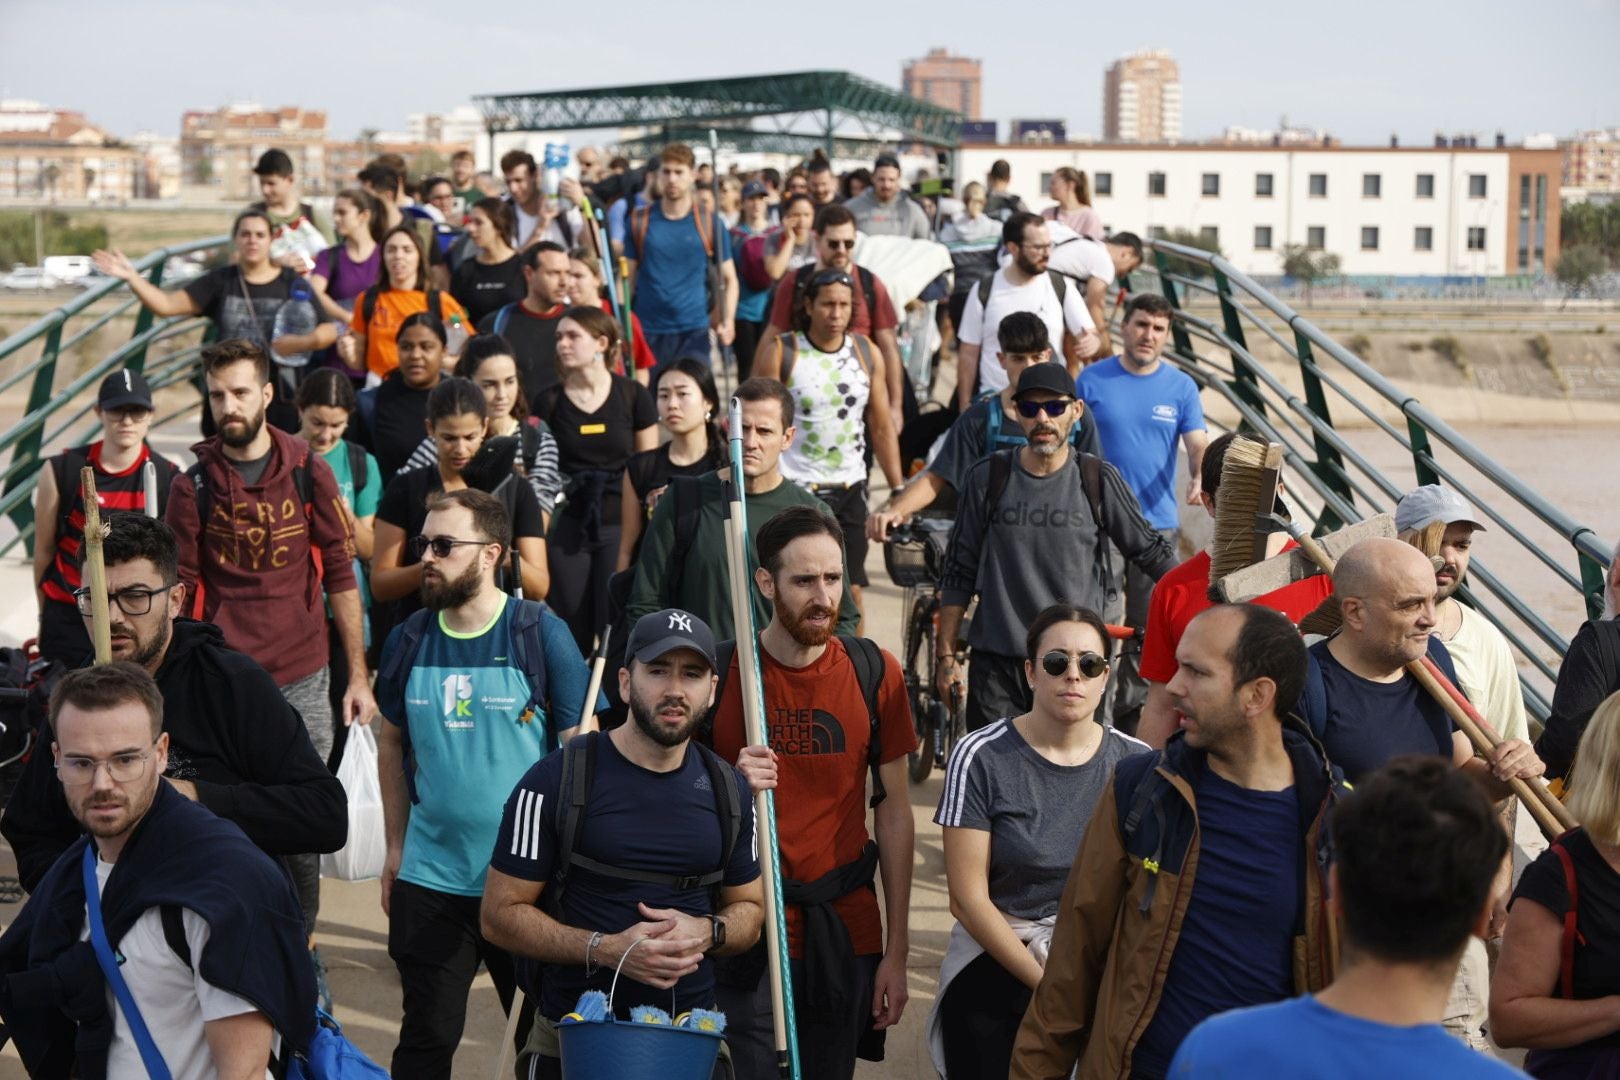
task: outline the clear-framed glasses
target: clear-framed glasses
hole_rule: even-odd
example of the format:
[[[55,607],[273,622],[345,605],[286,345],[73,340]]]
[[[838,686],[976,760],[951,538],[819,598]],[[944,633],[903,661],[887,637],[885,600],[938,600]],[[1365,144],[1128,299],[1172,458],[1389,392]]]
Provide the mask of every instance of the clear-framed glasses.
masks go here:
[[[92,784],[98,771],[104,766],[115,783],[129,783],[141,778],[153,753],[152,746],[143,751],[122,753],[104,760],[75,756],[62,756],[56,767],[59,778],[65,787],[82,787]]]

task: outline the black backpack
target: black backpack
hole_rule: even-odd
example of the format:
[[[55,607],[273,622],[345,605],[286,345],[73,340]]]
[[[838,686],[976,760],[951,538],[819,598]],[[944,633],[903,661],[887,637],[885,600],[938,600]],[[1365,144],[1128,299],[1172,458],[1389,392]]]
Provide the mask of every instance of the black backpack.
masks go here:
[[[90,464],[88,455],[89,445],[66,449],[50,460],[58,495],[58,516],[56,536],[59,540],[67,534],[69,516],[80,488],[81,470]],[[156,516],[162,517],[166,508],[169,490],[179,467],[148,447],[148,459],[156,466],[157,482],[157,499]]]
[[[368,333],[376,308],[381,289],[380,285],[373,285],[363,293],[361,303],[363,325]],[[426,309],[442,322],[443,316],[442,295],[439,290],[431,287],[425,289]]]
[[[869,319],[875,322],[877,305],[876,280],[872,272],[858,265],[853,265],[854,276],[858,282],[864,298]],[[792,282],[793,293],[792,300],[792,312],[800,311],[807,293],[809,284],[817,270],[816,263],[809,263],[796,269]],[[792,316],[790,312],[790,325],[792,325]]]
[[[1053,287],[1060,309],[1065,301],[1067,286],[1067,276],[1061,272],[1053,269],[1047,269],[1046,274]],[[982,309],[986,307],[991,294],[996,274],[992,273],[979,280],[977,288],[977,296]]]

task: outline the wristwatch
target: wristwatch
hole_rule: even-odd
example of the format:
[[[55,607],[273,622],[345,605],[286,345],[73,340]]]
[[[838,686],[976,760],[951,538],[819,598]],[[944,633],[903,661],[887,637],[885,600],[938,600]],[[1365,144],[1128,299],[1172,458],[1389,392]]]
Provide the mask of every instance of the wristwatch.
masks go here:
[[[726,942],[726,925],[722,918],[715,915],[707,915],[705,916],[711,923],[711,942],[710,951],[723,947]]]

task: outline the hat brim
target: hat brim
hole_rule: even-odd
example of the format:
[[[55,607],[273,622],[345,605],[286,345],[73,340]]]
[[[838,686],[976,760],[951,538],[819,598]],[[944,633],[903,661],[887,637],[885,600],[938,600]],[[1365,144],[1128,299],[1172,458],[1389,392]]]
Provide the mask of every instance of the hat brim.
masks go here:
[[[98,401],[97,406],[103,410],[125,408],[132,406],[138,406],[147,410],[152,411],[155,407],[151,399],[134,393],[123,393]]]
[[[717,661],[714,655],[706,651],[690,637],[681,635],[669,635],[645,645],[631,653],[631,658],[643,664],[650,663],[674,651],[684,650],[696,653],[704,658],[712,672],[717,669]]]

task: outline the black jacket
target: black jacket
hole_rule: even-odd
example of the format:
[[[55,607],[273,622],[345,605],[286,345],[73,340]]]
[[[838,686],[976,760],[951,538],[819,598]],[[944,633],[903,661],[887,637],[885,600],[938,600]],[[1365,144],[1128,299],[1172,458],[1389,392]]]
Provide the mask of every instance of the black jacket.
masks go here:
[[[114,947],[148,909],[170,905],[188,908],[209,923],[209,944],[191,963],[208,983],[254,1003],[294,1051],[306,1051],[314,1030],[315,984],[298,900],[285,870],[251,846],[238,828],[195,806],[161,782],[150,809],[131,835],[102,890],[101,905],[108,941]],[[89,838],[79,838],[56,862],[0,942],[0,1016],[31,1077],[101,1080],[114,1033],[104,979],[89,943],[78,939],[86,923],[82,860]]]
[[[333,852],[343,846],[348,831],[345,791],[315,751],[301,719],[263,668],[249,657],[225,646],[221,632],[214,624],[177,619],[166,654],[154,677],[165,702],[163,727],[170,737],[168,777],[196,784],[199,803],[239,826],[260,849],[271,855]],[[38,748],[25,767],[0,825],[0,832],[13,848],[23,886],[31,891],[62,852],[83,832],[68,808],[55,772],[48,735],[42,735]]]

